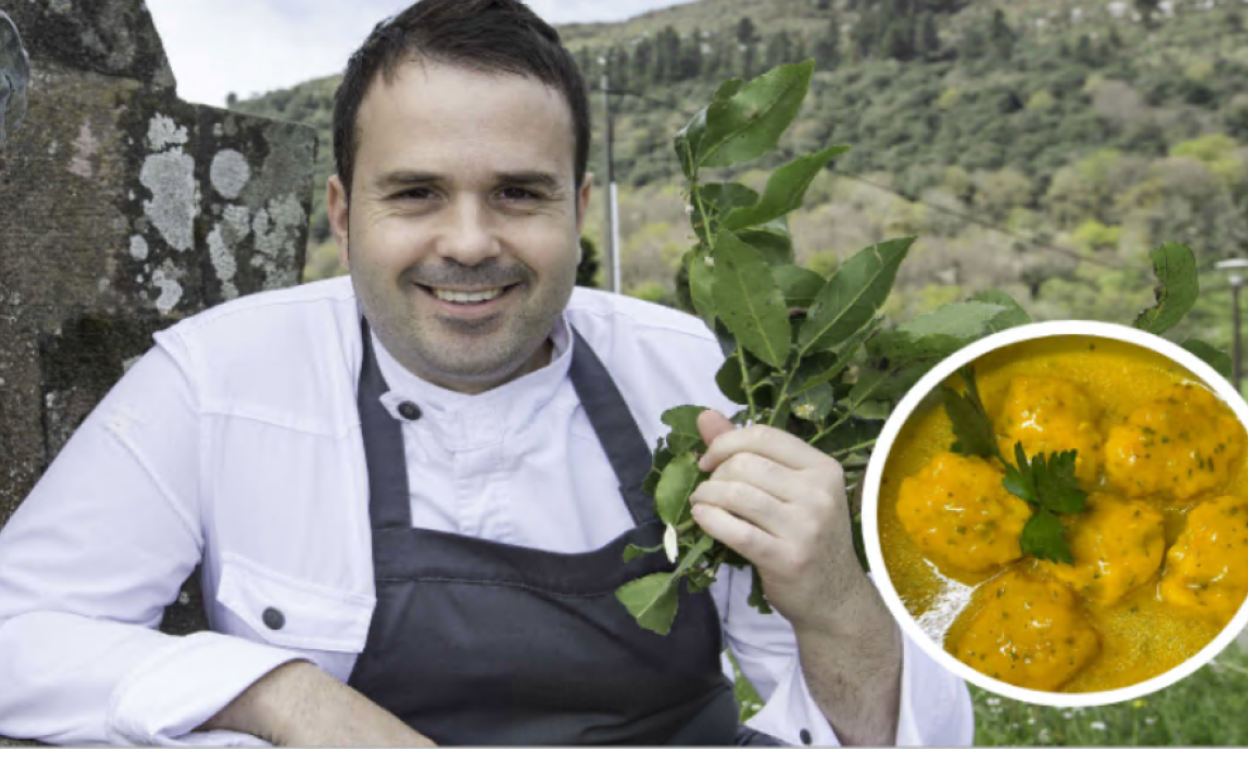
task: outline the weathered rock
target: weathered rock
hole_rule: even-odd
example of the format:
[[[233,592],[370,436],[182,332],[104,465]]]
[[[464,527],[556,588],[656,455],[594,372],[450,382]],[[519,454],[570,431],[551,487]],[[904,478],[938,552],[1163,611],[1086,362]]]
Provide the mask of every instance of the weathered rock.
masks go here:
[[[297,284],[302,268],[312,196],[315,130],[177,101],[174,79],[153,22],[142,0],[0,0],[0,11],[11,19],[29,55],[24,122],[7,122],[7,143],[0,145],[0,527],[8,520],[74,430],[134,360],[151,347],[151,333],[211,306],[248,293]],[[198,585],[192,580],[166,616],[165,630],[184,634],[204,627]],[[0,65],[17,60],[1,17]],[[10,86],[6,102],[11,109],[16,91]]]

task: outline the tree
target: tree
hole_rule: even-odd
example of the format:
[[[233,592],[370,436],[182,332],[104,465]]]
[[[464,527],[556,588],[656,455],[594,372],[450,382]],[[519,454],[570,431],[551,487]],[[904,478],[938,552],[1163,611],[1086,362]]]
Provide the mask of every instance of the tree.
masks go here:
[[[994,10],[990,25],[988,39],[995,56],[1000,60],[1007,61],[1012,58],[1013,51],[1017,38],[1016,33],[1009,25],[1002,10],[998,8]]]
[[[915,52],[917,57],[923,60],[930,61],[939,58],[943,48],[935,18],[935,14],[926,12],[920,15],[915,36]]]
[[[787,31],[782,30],[776,34],[772,35],[766,46],[765,53],[766,69],[771,69],[791,61],[792,51],[792,43]]]
[[[1160,9],[1160,0],[1135,0],[1134,5],[1137,12],[1140,16],[1145,27],[1151,29],[1156,27],[1157,23],[1157,16]]]
[[[838,15],[833,13],[823,35],[816,41],[814,53],[818,70],[833,70],[841,64],[841,24]]]
[[[740,19],[737,29],[737,38],[739,43],[745,45],[749,45],[757,43],[759,39],[757,30],[751,19],[747,16]]]
[[[908,61],[914,58],[915,51],[913,43],[914,37],[914,27],[912,18],[895,18],[887,27],[880,44],[879,53],[886,57],[902,61]]]
[[[600,262],[597,256],[597,248],[594,242],[586,236],[582,236],[580,240],[581,254],[581,260],[577,267],[576,285],[591,288],[598,288],[597,275],[600,268]]]
[[[227,108],[231,109],[235,108],[238,102],[238,95],[234,92],[229,92],[227,95],[225,100]]]
[[[701,76],[704,68],[703,37],[700,28],[695,28],[691,36],[687,38],[682,48],[680,64],[681,79],[695,79]]]

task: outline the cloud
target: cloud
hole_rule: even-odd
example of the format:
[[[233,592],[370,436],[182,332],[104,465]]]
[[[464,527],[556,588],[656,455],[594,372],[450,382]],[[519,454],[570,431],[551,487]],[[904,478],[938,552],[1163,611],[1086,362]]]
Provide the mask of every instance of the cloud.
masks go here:
[[[147,0],[178,82],[178,95],[186,101],[222,106],[231,91],[243,98],[341,72],[348,58],[378,22],[410,5],[410,0],[354,0],[348,3],[324,0]],[[529,0],[529,5],[546,20],[555,24],[591,21],[617,21],[649,11],[691,0]]]

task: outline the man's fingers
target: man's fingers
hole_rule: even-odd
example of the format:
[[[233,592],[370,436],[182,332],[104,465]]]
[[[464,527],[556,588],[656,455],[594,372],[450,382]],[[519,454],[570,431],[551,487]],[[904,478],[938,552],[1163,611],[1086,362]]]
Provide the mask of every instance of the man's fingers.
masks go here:
[[[698,503],[693,506],[692,511],[695,520],[704,532],[738,553],[756,565],[769,563],[772,555],[782,544],[779,540],[765,531],[717,506],[707,503]]]
[[[784,532],[784,514],[782,502],[754,484],[744,481],[724,480],[714,477],[700,484],[689,499],[694,505],[707,504],[728,512],[766,531],[773,536],[781,536]]]
[[[700,414],[697,419],[697,426],[705,443],[709,446],[718,436],[736,429],[731,421],[718,411],[708,409]]]
[[[717,434],[712,441],[708,441],[708,450],[700,460],[699,467],[709,473],[730,457],[741,452],[749,452],[760,455],[789,468],[797,470],[814,467],[827,462],[827,456],[789,433],[767,426],[751,426],[743,429],[723,431]],[[699,427],[703,426],[700,418]]]

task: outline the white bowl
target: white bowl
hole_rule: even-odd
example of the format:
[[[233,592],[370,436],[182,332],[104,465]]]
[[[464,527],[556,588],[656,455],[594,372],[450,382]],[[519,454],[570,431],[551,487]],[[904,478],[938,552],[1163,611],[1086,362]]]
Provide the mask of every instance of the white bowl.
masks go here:
[[[1205,383],[1234,413],[1242,424],[1248,427],[1248,406],[1230,383],[1198,357],[1161,337],[1129,327],[1090,321],[1059,321],[1031,324],[1002,331],[971,344],[939,363],[907,393],[885,424],[869,462],[865,482],[863,504],[863,530],[868,560],[878,589],[905,634],[946,669],[985,690],[1019,701],[1055,707],[1091,707],[1137,699],[1174,683],[1191,674],[1224,650],[1248,624],[1248,601],[1242,607],[1217,637],[1191,658],[1152,679],[1123,688],[1089,693],[1053,693],[1010,685],[983,674],[956,659],[926,633],[904,605],[889,575],[882,553],[878,531],[879,494],[885,466],[895,440],[908,419],[930,392],[962,367],[999,348],[1046,337],[1075,335],[1112,339],[1142,347],[1173,360]]]

